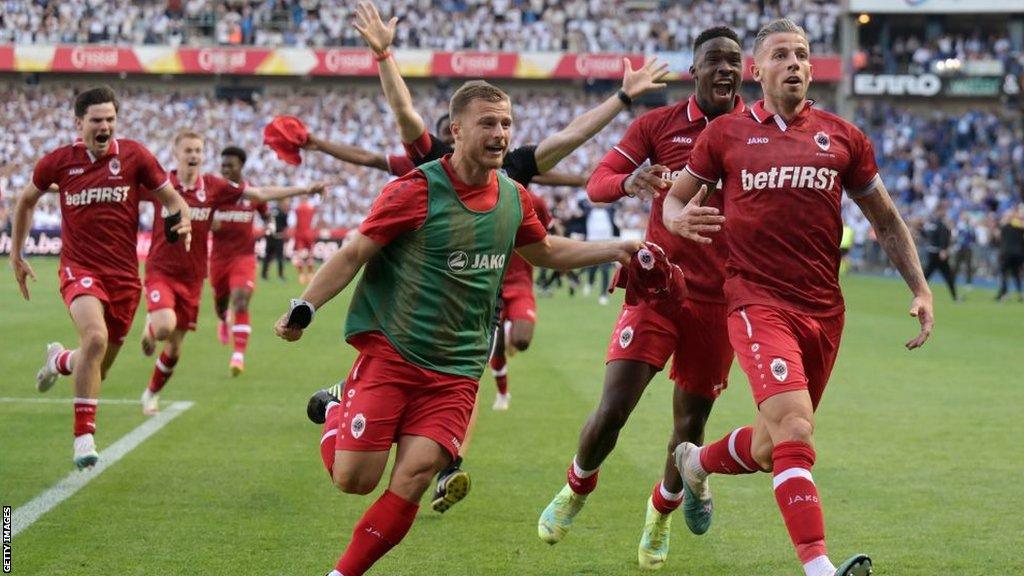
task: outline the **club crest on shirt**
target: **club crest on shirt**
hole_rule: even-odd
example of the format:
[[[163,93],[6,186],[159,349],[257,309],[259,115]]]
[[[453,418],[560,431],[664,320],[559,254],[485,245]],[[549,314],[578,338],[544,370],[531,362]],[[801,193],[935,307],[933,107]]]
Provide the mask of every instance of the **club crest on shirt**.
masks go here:
[[[634,329],[630,326],[626,326],[620,331],[619,338],[619,342],[620,348],[626,349],[632,342],[634,335]]]
[[[774,358],[769,365],[773,376],[780,382],[784,382],[788,376],[788,367],[785,361],[780,358]]]
[[[118,158],[112,158],[108,164],[108,167],[111,174],[115,176],[119,175],[121,170],[121,166],[120,162]]]
[[[353,419],[351,423],[351,431],[352,437],[356,439],[360,438],[363,434],[365,430],[366,426],[366,421],[365,417],[362,413],[358,413]]]
[[[201,202],[206,202],[207,197],[204,189],[201,189],[197,190],[196,195],[197,199]]]
[[[824,131],[820,131],[814,135],[814,141],[822,151],[827,151],[830,147],[830,138]]]

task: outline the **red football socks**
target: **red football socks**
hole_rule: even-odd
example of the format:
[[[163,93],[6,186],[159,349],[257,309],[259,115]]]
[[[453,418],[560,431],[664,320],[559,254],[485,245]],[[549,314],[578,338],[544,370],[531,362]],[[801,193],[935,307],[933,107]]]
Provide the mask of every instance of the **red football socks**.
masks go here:
[[[662,482],[658,482],[654,486],[651,497],[654,508],[661,514],[669,514],[678,508],[683,503],[683,491],[676,494],[669,492],[663,488]]]
[[[235,352],[244,354],[246,350],[251,329],[249,311],[235,313],[234,323],[231,329],[233,337]]]
[[[362,576],[372,565],[392,548],[400,543],[411,527],[420,505],[404,499],[387,489],[381,496],[365,513],[354,529],[353,536],[344,553],[336,565],[335,569],[346,576]]]
[[[328,473],[333,479],[333,467],[335,459],[336,447],[336,439],[342,411],[338,403],[330,402],[326,410],[326,417],[320,442],[320,450],[322,459]]]
[[[818,492],[812,478],[811,472],[815,459],[815,453],[811,445],[798,441],[789,441],[777,444],[772,452],[774,476],[773,481],[775,496],[791,539],[801,562],[806,563],[826,554],[824,520]]]
[[[507,360],[504,354],[501,355],[493,354],[489,361],[495,380],[498,392],[503,395],[508,393],[507,366]]]
[[[162,352],[156,361],[150,383],[148,387],[149,391],[155,394],[161,391],[173,374],[173,370],[178,360],[178,357],[169,357],[166,352]]]
[[[760,468],[751,455],[753,432],[753,427],[747,426],[733,431],[723,438],[702,448],[700,452],[700,463],[705,472],[709,473],[732,475],[748,474],[760,471]]]
[[[599,469],[591,471],[585,471],[578,467],[574,458],[573,463],[568,467],[567,474],[567,481],[572,491],[579,495],[587,495],[594,491],[597,485]]]
[[[54,363],[55,371],[62,375],[71,375],[73,371],[73,361],[75,350],[65,350],[56,356]]]
[[[98,399],[74,398],[74,437],[95,433],[96,428],[95,423],[95,419],[98,403]]]

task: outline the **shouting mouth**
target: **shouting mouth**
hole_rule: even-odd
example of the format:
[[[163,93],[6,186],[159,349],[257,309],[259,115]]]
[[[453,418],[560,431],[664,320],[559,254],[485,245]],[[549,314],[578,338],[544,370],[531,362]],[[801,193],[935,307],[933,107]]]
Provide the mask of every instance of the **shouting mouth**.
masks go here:
[[[732,99],[735,93],[736,85],[734,81],[730,80],[719,80],[713,84],[713,93],[716,98],[725,100],[726,99]]]

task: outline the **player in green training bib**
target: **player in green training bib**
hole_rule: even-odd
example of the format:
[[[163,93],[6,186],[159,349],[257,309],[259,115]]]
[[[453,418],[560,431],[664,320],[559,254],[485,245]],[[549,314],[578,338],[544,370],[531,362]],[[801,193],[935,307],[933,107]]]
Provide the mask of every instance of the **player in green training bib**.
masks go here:
[[[533,265],[569,270],[614,261],[626,262],[640,248],[640,241],[582,242],[547,235],[524,188],[498,173],[509,145],[513,120],[511,103],[506,93],[482,81],[467,82],[451,98],[450,111],[455,142],[453,153],[419,168],[385,186],[359,230],[318,272],[301,297],[276,324],[276,333],[287,341],[297,341],[317,310],[348,286],[360,269],[365,270],[354,292],[346,324],[346,338],[360,353],[347,378],[344,392],[321,390],[311,400],[310,418],[324,424],[320,447],[325,467],[341,492],[366,495],[378,486],[394,443],[398,451],[387,489],[357,523],[348,546],[329,576],[360,576],[402,539],[411,527],[422,497],[436,473],[456,459],[476,398],[479,378],[486,366],[495,303],[513,249]],[[464,495],[469,485],[448,487],[453,496]]]

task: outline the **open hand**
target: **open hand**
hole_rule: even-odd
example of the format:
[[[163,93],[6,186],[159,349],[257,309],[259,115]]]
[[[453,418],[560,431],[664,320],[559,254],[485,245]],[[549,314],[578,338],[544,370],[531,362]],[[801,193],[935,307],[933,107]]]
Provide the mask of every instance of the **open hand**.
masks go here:
[[[725,220],[717,208],[699,205],[707,193],[707,184],[702,184],[697,194],[693,196],[685,206],[669,223],[668,229],[675,234],[702,244],[710,244],[712,239],[701,234],[712,233],[720,231]]]
[[[390,47],[394,38],[398,17],[392,17],[387,24],[383,22],[377,9],[373,3],[368,1],[363,1],[358,4],[356,9],[357,21],[354,26],[367,44],[377,55],[383,55]]]
[[[27,281],[30,277],[33,282],[37,280],[35,273],[30,264],[20,256],[16,256],[11,258],[10,262],[22,295],[26,301],[30,300],[29,289],[28,291]]]
[[[622,88],[628,97],[635,98],[649,91],[662,89],[666,87],[666,83],[660,81],[668,74],[668,64],[654,58],[647,62],[642,68],[634,71],[629,58],[623,58],[624,70]]]
[[[913,299],[910,311],[911,316],[917,318],[920,324],[920,332],[915,338],[907,342],[905,345],[908,350],[912,350],[921,347],[929,338],[933,328],[934,322],[932,298],[930,294],[923,296],[917,296]]]

